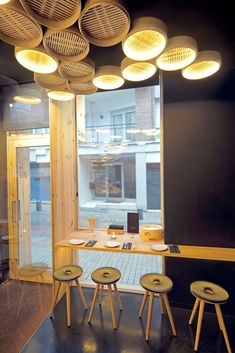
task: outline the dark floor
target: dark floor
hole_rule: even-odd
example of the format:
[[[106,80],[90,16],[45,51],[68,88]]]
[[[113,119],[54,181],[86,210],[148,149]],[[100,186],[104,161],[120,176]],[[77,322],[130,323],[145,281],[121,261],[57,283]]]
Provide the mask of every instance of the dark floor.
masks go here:
[[[52,289],[51,285],[28,282],[23,282],[15,280],[11,280],[0,286],[0,353],[18,353],[43,321],[48,314],[51,302],[52,294]]]
[[[105,293],[101,309],[96,303],[91,327],[87,322],[88,313],[83,311],[76,288],[72,288],[72,327],[67,329],[66,322],[65,299],[63,298],[56,308],[54,319],[47,318],[22,351],[22,353],[122,353],[151,353],[155,352],[160,353],[183,353],[194,352],[193,348],[193,344],[195,332],[195,324],[190,328],[187,323],[191,311],[173,308],[173,313],[177,330],[177,337],[173,337],[167,317],[161,318],[158,299],[155,299],[155,304],[151,328],[149,344],[145,342],[144,335],[146,320],[146,312],[144,313],[143,320],[138,319],[138,312],[142,297],[137,294],[121,293],[121,298],[123,303],[124,309],[120,315],[118,310],[116,310],[118,317],[118,323],[119,327],[117,331],[113,331],[112,326],[111,316],[107,294]],[[200,342],[199,353],[223,353],[227,352],[222,335],[219,330],[215,314],[206,313],[204,317]],[[235,320],[225,316],[225,320],[233,352],[235,345]],[[85,289],[85,293],[89,307],[90,305],[93,293],[93,289]]]

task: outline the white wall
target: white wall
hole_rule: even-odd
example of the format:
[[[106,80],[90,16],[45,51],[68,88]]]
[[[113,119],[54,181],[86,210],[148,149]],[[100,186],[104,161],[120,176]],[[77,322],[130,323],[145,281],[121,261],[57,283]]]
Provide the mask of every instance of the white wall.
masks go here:
[[[146,153],[142,152],[144,153],[137,153],[136,156],[136,206],[137,208],[141,208],[145,210],[147,209],[147,197],[146,178]]]
[[[89,183],[91,180],[91,162],[88,160],[90,159],[82,158],[80,156],[79,161],[78,181],[79,187],[79,206],[81,206],[85,203],[91,200],[92,200],[92,192],[89,188]]]

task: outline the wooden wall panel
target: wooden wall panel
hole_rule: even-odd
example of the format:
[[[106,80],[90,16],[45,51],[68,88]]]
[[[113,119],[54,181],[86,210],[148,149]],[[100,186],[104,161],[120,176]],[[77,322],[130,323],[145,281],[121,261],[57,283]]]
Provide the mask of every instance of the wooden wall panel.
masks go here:
[[[77,228],[77,221],[78,217],[77,208],[77,149],[76,134],[75,111],[75,101],[63,102],[50,100],[49,106],[50,120],[51,144],[51,190],[52,212],[52,238],[53,244],[61,239]],[[53,247],[53,269],[63,265],[72,263],[72,254],[70,250],[61,250]]]

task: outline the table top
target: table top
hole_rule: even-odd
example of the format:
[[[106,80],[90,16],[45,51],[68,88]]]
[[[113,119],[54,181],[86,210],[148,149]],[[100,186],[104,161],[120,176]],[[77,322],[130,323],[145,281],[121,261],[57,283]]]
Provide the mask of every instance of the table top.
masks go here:
[[[151,247],[154,244],[164,244],[164,241],[152,241],[144,242],[138,234],[125,233],[124,235],[117,235],[116,239],[112,239],[110,235],[104,230],[91,232],[88,230],[77,230],[72,232],[69,236],[65,237],[55,244],[56,247],[68,248],[80,250],[103,251],[121,252],[126,253],[140,254],[157,255],[161,256],[185,258],[200,259],[212,260],[231,261],[235,262],[235,248],[226,248],[210,247],[194,246],[178,245],[181,253],[171,253],[168,246],[168,249],[164,251],[160,251],[152,250]],[[116,247],[108,247],[104,245],[110,240],[120,242],[120,246]],[[84,243],[80,245],[70,244],[69,239],[83,239]],[[128,242],[132,243],[132,248],[129,250],[122,249],[123,242]],[[95,240],[98,242],[92,247],[86,247],[85,244],[90,240]]]

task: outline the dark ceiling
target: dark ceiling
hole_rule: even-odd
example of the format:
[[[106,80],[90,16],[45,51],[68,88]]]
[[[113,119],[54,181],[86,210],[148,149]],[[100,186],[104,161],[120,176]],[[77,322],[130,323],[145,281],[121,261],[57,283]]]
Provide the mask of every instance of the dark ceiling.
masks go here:
[[[168,38],[178,35],[189,35],[195,38],[198,44],[199,50],[218,50],[222,55],[222,70],[226,70],[235,67],[235,29],[234,22],[235,16],[232,7],[232,1],[223,1],[222,3],[209,0],[185,1],[181,0],[157,0],[159,1],[144,0],[138,2],[134,0],[126,0],[124,3],[130,14],[131,20],[143,16],[153,16],[161,19],[166,23],[168,31]],[[15,80],[20,83],[33,81],[33,74],[18,64],[14,57],[14,48],[0,40],[0,86],[4,81],[3,75]],[[119,65],[124,57],[120,44],[114,46],[106,48],[91,45],[89,55],[95,62],[96,66],[112,64]],[[145,84],[152,84],[154,79],[149,79]],[[133,87],[133,84],[126,83],[125,87]]]

